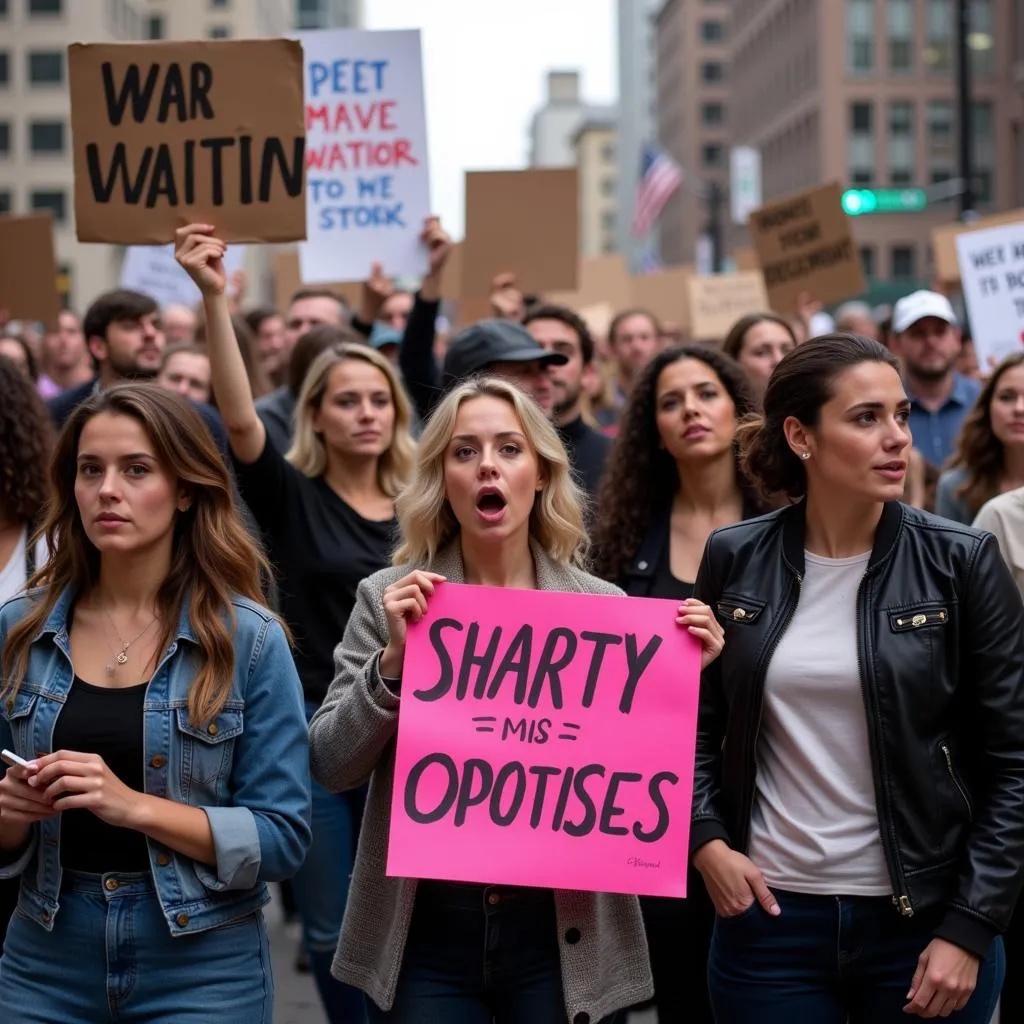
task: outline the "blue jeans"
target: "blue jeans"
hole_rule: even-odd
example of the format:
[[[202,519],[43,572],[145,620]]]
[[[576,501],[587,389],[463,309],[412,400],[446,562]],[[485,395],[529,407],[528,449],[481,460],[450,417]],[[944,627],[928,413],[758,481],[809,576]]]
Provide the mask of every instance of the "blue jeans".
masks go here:
[[[274,996],[269,947],[262,913],[251,914],[237,922],[207,931],[172,938],[148,873],[91,875],[67,872],[63,880],[59,910],[51,933],[16,910],[10,925],[0,966],[1,1017],[6,1024],[130,1024],[160,1020],[182,1024],[271,1024]]]
[[[312,842],[304,864],[292,880],[292,888],[303,926],[303,940],[310,957],[310,965],[329,1024],[362,1024],[365,1020],[365,999],[360,991],[332,977],[330,969],[338,944],[340,930],[345,911],[365,798],[363,791],[334,794],[312,781]],[[317,703],[306,701],[307,720],[312,718],[318,707]]]
[[[769,916],[757,903],[737,917],[716,919],[709,964],[709,985],[717,1024],[789,1024],[806,1021],[818,1024],[904,1024],[913,1019],[902,1012],[920,954],[931,940],[941,913],[920,913],[908,919],[898,915],[889,898],[813,896],[774,890],[782,912],[778,918]],[[976,989],[964,1010],[945,1018],[956,1024],[990,1024],[1006,969],[1001,939],[996,939],[986,960],[980,965]]]

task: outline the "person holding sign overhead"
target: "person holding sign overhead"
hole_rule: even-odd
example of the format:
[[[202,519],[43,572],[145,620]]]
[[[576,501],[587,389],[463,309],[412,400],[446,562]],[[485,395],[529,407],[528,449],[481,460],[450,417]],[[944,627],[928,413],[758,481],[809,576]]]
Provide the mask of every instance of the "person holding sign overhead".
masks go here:
[[[809,340],[784,358],[768,383],[762,419],[740,427],[746,469],[765,494],[787,495],[793,503],[773,513],[712,532],[697,576],[696,595],[716,608],[726,632],[725,655],[702,674],[690,850],[717,910],[708,971],[717,1024],[895,1024],[913,1017],[981,1024],[990,1022],[1005,972],[1002,939],[1024,881],[1024,608],[993,537],[902,504],[910,442],[910,408],[895,358],[877,342],[854,334],[831,334]]]
[[[338,792],[370,783],[366,814],[334,973],[369,994],[372,1021],[412,1024],[429,1018],[453,1023],[501,1021],[505,1024],[589,1024],[651,996],[650,970],[639,907],[636,897],[388,877],[386,865],[407,624],[421,619],[435,591],[447,581],[487,586],[618,595],[618,588],[584,572],[578,565],[585,540],[579,495],[559,435],[539,407],[511,382],[486,376],[456,385],[433,413],[422,436],[413,480],[395,504],[403,536],[392,567],[364,580],[336,657],[336,677],[310,728],[313,774],[324,787]],[[721,650],[722,630],[708,606],[693,600],[678,606],[678,623],[702,643],[702,664],[710,664]]]
[[[362,579],[387,564],[395,539],[394,502],[411,469],[414,444],[410,432],[411,410],[392,364],[367,345],[331,344],[309,366],[296,401],[295,439],[286,456],[273,444],[257,412],[228,306],[223,258],[225,244],[214,235],[213,225],[197,224],[179,230],[176,258],[197,284],[203,296],[213,390],[226,425],[242,495],[262,529],[276,573],[280,612],[295,636],[296,660],[305,695],[307,717],[312,716],[327,692],[334,670],[333,652],[356,600],[356,589]],[[363,995],[331,977],[330,968],[343,916],[362,809],[361,793],[338,794],[313,786],[313,846],[293,885],[314,975],[330,1024],[351,1024],[363,1019]],[[318,327],[298,344],[316,344]]]

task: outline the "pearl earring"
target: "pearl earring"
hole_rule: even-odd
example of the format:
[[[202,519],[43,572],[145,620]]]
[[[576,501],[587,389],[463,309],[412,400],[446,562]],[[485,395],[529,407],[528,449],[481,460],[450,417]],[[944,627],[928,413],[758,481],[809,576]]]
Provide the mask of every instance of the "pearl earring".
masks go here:
[[[799,454],[800,459],[806,461],[811,457],[810,453],[806,451]]]

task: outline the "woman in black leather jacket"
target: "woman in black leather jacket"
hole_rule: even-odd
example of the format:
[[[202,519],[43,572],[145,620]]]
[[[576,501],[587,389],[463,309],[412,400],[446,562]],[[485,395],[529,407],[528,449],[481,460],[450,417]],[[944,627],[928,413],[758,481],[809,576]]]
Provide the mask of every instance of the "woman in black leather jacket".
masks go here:
[[[697,579],[696,597],[716,608],[727,633],[724,654],[702,677],[691,848],[718,914],[708,968],[717,1024],[859,1024],[945,1016],[962,1024],[989,1024],[1005,970],[1001,938],[1021,889],[1024,855],[1024,608],[992,536],[923,513],[900,502],[911,442],[906,398],[894,358],[867,338],[840,334],[813,339],[784,358],[768,383],[762,421],[740,428],[746,468],[765,490],[803,500],[770,515],[717,530],[710,537]]]

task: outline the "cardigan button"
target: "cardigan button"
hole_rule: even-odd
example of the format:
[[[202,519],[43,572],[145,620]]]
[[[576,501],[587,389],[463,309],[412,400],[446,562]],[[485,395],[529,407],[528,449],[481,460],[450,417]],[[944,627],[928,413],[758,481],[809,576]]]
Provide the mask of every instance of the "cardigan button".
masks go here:
[[[638,563],[638,569],[641,571],[646,571],[649,564],[646,560],[643,560]]]
[[[581,940],[581,932],[576,928],[571,928],[566,931],[564,938],[567,944],[575,945]]]
[[[573,1019],[573,1024],[590,1024],[590,1017],[588,1013],[582,1012],[576,1014]]]

